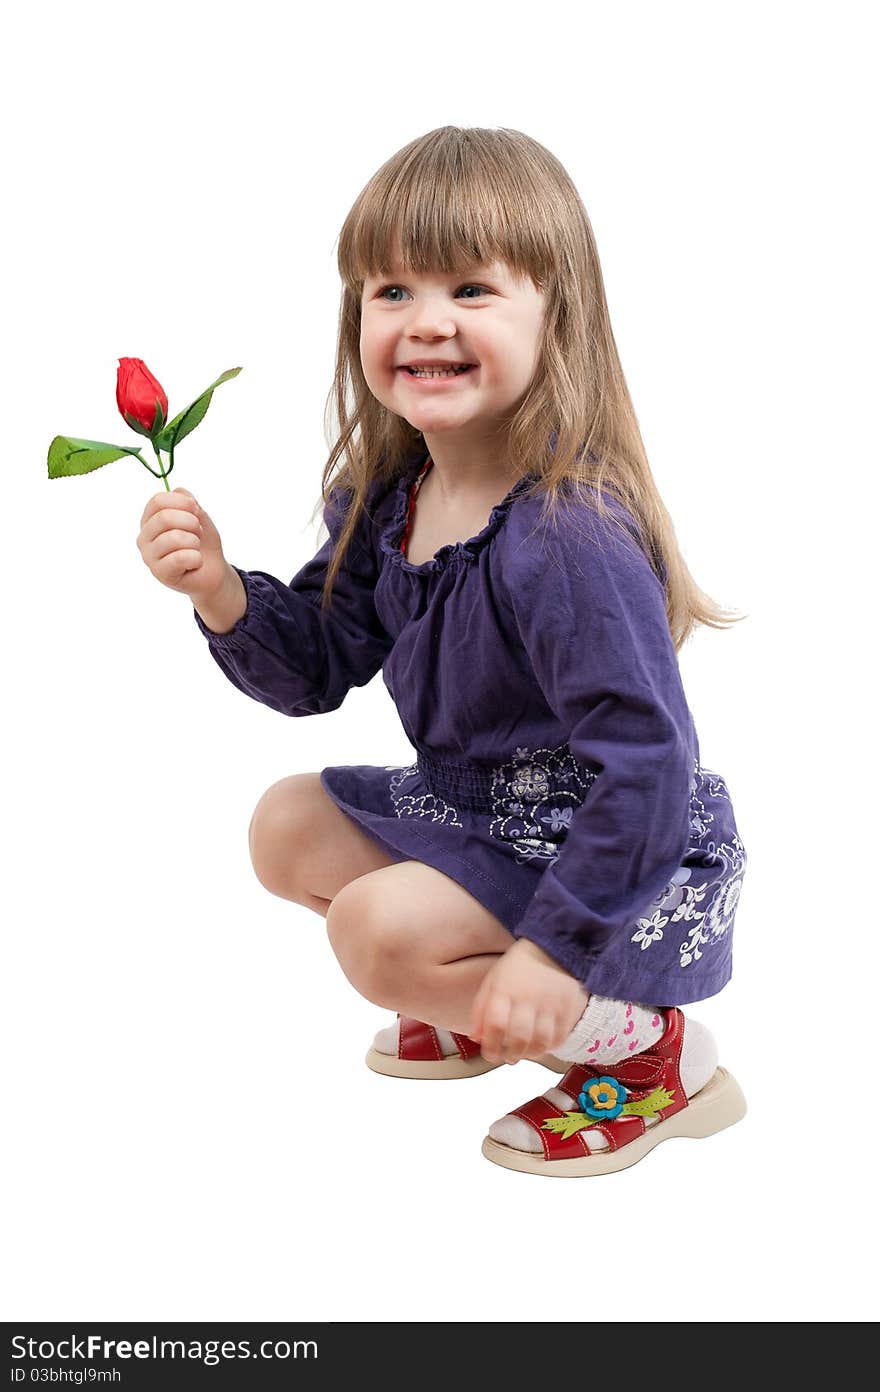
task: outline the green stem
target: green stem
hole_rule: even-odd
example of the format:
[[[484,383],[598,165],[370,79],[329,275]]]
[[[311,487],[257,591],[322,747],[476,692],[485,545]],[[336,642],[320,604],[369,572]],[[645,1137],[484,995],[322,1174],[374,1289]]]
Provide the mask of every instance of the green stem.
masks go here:
[[[159,464],[162,479],[168,492],[171,492],[166,472],[162,467],[162,462],[160,453],[154,441],[150,440]],[[173,466],[173,447],[170,453],[169,472]]]
[[[153,469],[142,457],[138,451],[136,451],[135,456],[154,477],[161,478],[162,474]]]

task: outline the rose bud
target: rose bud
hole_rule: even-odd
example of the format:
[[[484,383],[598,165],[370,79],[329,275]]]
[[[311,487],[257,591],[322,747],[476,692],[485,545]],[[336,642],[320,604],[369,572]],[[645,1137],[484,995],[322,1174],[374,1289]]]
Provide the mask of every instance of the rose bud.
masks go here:
[[[119,359],[117,379],[117,402],[119,410],[126,422],[137,432],[150,437],[163,427],[167,419],[168,407],[167,394],[141,359],[127,357]],[[157,420],[157,407],[160,414]]]

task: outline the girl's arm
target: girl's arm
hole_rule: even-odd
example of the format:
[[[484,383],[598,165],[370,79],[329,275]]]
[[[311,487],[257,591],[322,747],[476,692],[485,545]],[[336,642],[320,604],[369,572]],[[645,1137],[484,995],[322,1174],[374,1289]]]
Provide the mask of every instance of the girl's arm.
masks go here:
[[[691,779],[700,753],[665,612],[665,592],[636,540],[580,503],[574,516],[561,514],[558,529],[548,528],[537,544],[527,537],[505,552],[509,596],[517,627],[545,700],[559,720],[574,756],[597,775],[577,810],[556,860],[547,867],[515,935],[537,944],[588,990],[615,997],[621,984],[606,951],[663,890],[679,867],[689,839]]]
[[[352,686],[366,684],[381,667],[394,642],[377,617],[373,596],[379,570],[369,528],[374,499],[370,496],[335,582],[331,607],[326,617],[320,614],[321,588],[343,518],[341,501],[336,497],[324,507],[324,520],[330,534],[323,546],[287,583],[264,571],[247,571],[232,565],[229,590],[224,600],[206,615],[193,610],[195,622],[208,641],[210,654],[231,682],[245,694],[290,717],[336,710]]]

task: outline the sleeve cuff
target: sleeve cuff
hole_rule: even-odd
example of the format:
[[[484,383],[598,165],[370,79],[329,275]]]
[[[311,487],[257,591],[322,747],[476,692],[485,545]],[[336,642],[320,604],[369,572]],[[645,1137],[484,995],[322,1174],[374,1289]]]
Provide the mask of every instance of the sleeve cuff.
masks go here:
[[[245,612],[232,628],[224,633],[218,633],[209,629],[193,605],[193,616],[199,629],[207,639],[212,648],[219,653],[241,651],[245,644],[245,639],[252,634],[254,625],[258,619],[261,602],[254,587],[250,584],[248,572],[233,565],[234,569],[241,579],[245,590],[247,605]]]

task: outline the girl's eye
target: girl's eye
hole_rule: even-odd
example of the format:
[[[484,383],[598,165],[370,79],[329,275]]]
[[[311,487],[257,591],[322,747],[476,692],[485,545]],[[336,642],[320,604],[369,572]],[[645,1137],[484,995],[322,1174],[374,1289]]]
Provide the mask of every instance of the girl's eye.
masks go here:
[[[459,287],[455,294],[459,294],[464,290],[474,289],[488,294],[492,293],[485,287],[468,283]],[[389,285],[382,288],[378,293],[379,299],[384,298],[389,291],[394,290],[402,290],[403,286],[393,285]],[[401,301],[393,301],[393,303],[398,303]]]

